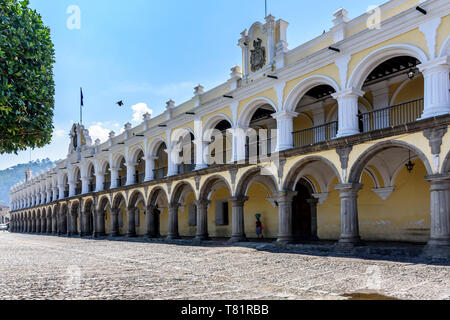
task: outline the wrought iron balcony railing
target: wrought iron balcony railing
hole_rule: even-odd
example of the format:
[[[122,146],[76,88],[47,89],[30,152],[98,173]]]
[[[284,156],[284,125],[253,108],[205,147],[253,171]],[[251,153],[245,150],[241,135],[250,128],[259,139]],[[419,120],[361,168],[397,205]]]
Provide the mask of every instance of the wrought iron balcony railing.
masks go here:
[[[417,99],[405,103],[399,104],[385,108],[374,110],[360,115],[359,118],[363,125],[363,132],[368,132],[395,126],[414,122],[421,117],[424,109],[424,99]]]
[[[301,147],[311,145],[322,142],[330,140],[336,137],[338,128],[338,121],[327,123],[323,125],[318,126],[297,131],[293,133],[294,143],[294,147]]]

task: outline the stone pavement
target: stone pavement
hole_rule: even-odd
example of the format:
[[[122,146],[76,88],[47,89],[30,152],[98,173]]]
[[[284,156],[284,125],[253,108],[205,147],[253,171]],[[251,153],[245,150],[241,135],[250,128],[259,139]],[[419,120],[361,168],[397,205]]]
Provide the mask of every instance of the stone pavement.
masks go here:
[[[100,240],[6,233],[0,232],[0,299],[190,299],[200,300],[207,299],[239,300],[260,299],[346,299],[366,294],[373,298],[390,297],[400,299],[450,299],[450,264],[448,260],[433,260],[417,257],[406,257],[359,254],[347,256],[334,253],[325,246],[322,251],[306,246],[290,246],[282,248],[272,244],[248,243],[230,246],[220,242],[209,242],[201,246],[188,241],[169,242],[159,241],[146,242],[142,240],[126,241],[104,239]]]

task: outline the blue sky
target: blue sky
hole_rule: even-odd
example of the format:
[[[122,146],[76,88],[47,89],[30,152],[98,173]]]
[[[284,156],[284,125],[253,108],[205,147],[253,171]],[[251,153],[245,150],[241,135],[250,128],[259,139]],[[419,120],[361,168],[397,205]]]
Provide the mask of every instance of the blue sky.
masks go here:
[[[227,80],[232,66],[241,64],[241,52],[237,44],[241,32],[255,21],[264,21],[264,0],[56,0],[31,0],[29,5],[42,15],[45,24],[50,27],[56,53],[55,76],[56,87],[54,124],[55,128],[52,143],[48,146],[31,152],[32,159],[47,158],[54,160],[65,158],[68,150],[68,132],[73,122],[79,122],[79,88],[83,87],[84,99],[83,124],[91,130],[91,137],[104,139],[109,130],[119,133],[127,121],[132,122],[133,117],[140,119],[143,112],[149,109],[156,115],[164,111],[166,101],[172,99],[178,104],[192,97],[194,87],[200,83],[207,90]],[[268,11],[277,18],[281,18],[290,23],[288,30],[289,50],[327,31],[332,27],[333,13],[341,6],[348,11],[351,19],[365,13],[369,5],[379,5],[385,2],[374,0],[304,1],[298,0],[268,0]],[[29,161],[30,152],[21,152],[17,155],[0,155],[0,170],[16,164]],[[77,5],[81,11],[80,29],[68,29],[67,22],[71,15],[66,12],[71,5]],[[124,100],[125,106],[120,108],[114,104],[119,100]]]

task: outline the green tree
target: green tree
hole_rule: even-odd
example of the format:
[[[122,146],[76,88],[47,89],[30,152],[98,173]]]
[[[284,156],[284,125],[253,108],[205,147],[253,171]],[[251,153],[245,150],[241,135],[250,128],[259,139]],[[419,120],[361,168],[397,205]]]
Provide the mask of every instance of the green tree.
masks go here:
[[[53,130],[53,116],[55,87],[53,77],[54,47],[50,37],[50,29],[43,24],[41,17],[36,11],[28,8],[29,1],[5,0],[0,0],[0,154],[17,152],[29,148],[42,147],[51,142]]]

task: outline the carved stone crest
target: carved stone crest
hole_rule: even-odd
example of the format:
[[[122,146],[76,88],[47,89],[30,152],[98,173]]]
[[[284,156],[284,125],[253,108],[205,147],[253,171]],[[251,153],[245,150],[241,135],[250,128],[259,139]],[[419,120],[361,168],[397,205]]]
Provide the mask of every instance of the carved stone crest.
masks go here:
[[[266,58],[265,47],[262,47],[262,40],[258,38],[258,39],[254,41],[254,48],[255,49],[251,50],[251,55],[250,59],[251,67],[252,72],[256,72],[264,66],[266,62]]]

